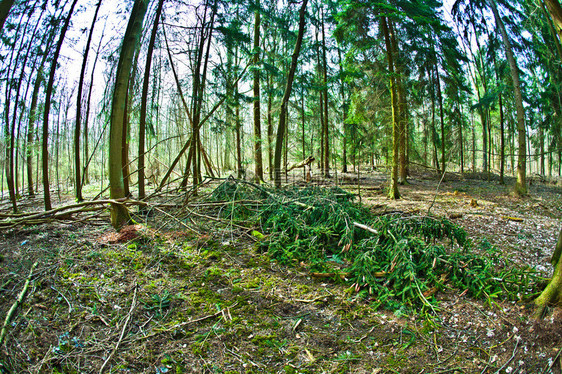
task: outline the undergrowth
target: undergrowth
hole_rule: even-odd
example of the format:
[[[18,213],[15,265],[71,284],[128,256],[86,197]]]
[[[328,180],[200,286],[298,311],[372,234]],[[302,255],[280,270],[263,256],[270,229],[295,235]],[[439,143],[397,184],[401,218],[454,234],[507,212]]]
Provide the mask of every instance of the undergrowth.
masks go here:
[[[328,188],[313,187],[272,190],[245,182],[227,180],[212,193],[212,199],[232,202],[224,214],[233,220],[253,221],[266,235],[260,243],[273,259],[286,265],[306,265],[313,275],[331,277],[337,281],[342,280],[350,284],[350,291],[378,306],[398,311],[420,310],[425,313],[438,307],[435,296],[441,290],[452,287],[469,296],[486,299],[490,304],[496,300],[519,300],[535,288],[537,279],[532,270],[508,266],[507,260],[484,239],[476,245],[468,239],[464,229],[445,218],[430,216],[411,216],[399,214],[376,216],[364,206],[354,202],[354,195],[336,187]]]

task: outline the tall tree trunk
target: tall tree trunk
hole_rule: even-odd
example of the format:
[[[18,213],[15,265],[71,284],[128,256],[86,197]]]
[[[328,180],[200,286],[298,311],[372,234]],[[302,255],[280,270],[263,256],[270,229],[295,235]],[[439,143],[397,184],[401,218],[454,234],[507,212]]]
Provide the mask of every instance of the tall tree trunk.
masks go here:
[[[347,173],[347,137],[348,139],[346,122],[347,116],[347,101],[345,95],[345,90],[343,72],[341,51],[340,48],[337,48],[338,54],[338,58],[340,74],[340,94],[342,102],[342,130],[343,134],[342,149],[342,161],[343,165],[342,170],[343,173]]]
[[[139,45],[143,22],[146,13],[149,0],[135,0],[124,36],[118,63],[113,94],[110,121],[109,162],[110,197],[113,199],[121,199],[125,197],[125,193],[122,164],[122,146],[125,111],[127,104],[127,95],[132,66],[135,53]],[[129,213],[126,207],[120,204],[111,204],[111,222],[113,227],[117,229],[127,224],[130,220]]]
[[[323,82],[324,106],[323,110],[324,112],[323,121],[324,119],[323,127],[324,149],[324,172],[323,176],[330,179],[330,150],[329,127],[329,122],[328,111],[329,107],[328,94],[328,75],[327,71],[328,67],[327,62],[327,53],[325,29],[324,14],[323,8],[322,6],[321,21],[322,42]]]
[[[145,151],[146,117],[149,85],[151,65],[155,41],[163,6],[164,0],[159,0],[149,43],[148,47],[144,74],[141,98],[141,105],[139,127],[138,161],[138,188],[139,200],[144,199],[146,194],[145,189]]]
[[[6,81],[6,95],[4,103],[4,123],[6,147],[5,163],[6,181],[10,200],[13,212],[17,213],[17,197],[14,180],[15,172],[14,167],[15,135],[15,126],[11,126],[10,115],[10,109],[12,101],[12,84]],[[11,51],[6,76],[12,78],[8,80],[15,80],[16,71],[20,54],[18,52],[22,50],[25,38],[21,38],[20,48],[16,49],[15,44]],[[19,20],[14,36],[14,40],[20,39],[20,32],[25,35],[29,22],[24,22],[24,13]],[[14,102],[14,114],[17,110],[17,102]],[[24,25],[23,32],[20,28]],[[15,63],[13,59],[16,54]]]
[[[504,122],[504,115],[502,95],[500,92],[499,97],[499,101],[500,123],[500,183],[505,184],[504,178],[505,164],[505,145]]]
[[[385,41],[386,51],[390,76],[390,91],[392,110],[393,157],[392,161],[391,182],[389,192],[389,197],[392,199],[400,199],[400,194],[398,188],[398,174],[399,152],[399,118],[400,114],[399,111],[395,77],[394,78],[395,69],[393,51],[391,44],[390,35],[386,17],[381,17],[381,24]]]
[[[74,134],[74,153],[75,175],[75,196],[78,202],[83,201],[82,190],[81,166],[80,157],[80,135],[82,128],[81,122],[82,110],[82,103],[83,99],[82,94],[85,74],[90,47],[91,42],[93,35],[94,28],[102,1],[103,0],[99,0],[93,17],[87,41],[83,55],[82,65],[79,78],[77,98],[76,109],[75,129]]]
[[[557,32],[560,39],[562,39],[562,7],[559,0],[543,0],[552,18],[555,27]]]
[[[288,103],[292,89],[293,82],[303,38],[305,26],[305,13],[308,0],[303,0],[299,13],[299,26],[297,38],[294,50],[292,56],[291,64],[288,76],[285,90],[281,105],[275,150],[274,161],[274,179],[276,188],[281,188],[281,160],[284,141],[287,126],[286,121],[288,107]]]
[[[26,76],[25,71],[27,67],[27,63],[30,53],[35,47],[33,43],[36,37],[39,25],[43,16],[43,12],[37,19],[35,26],[28,40],[26,53],[23,55],[23,49],[26,44],[26,38],[21,38],[21,44],[14,65],[12,73],[12,81],[16,82],[15,89],[14,107],[10,126],[8,117],[9,109],[9,104],[6,109],[6,127],[9,127],[11,136],[7,145],[9,152],[9,158],[7,158],[7,163],[13,172],[12,179],[13,196],[12,203],[14,211],[16,207],[15,200],[19,193],[18,172],[18,162],[17,151],[19,148],[19,140],[25,105],[21,105],[20,100],[21,87]],[[52,39],[53,31],[44,35],[39,44],[49,44]],[[24,57],[21,63],[21,69],[16,78],[16,68],[18,67],[20,55]],[[31,67],[31,73],[35,70],[37,60],[35,58]],[[25,35],[28,26],[31,22],[27,21],[22,34]],[[30,84],[28,83],[24,96],[26,98]],[[22,108],[19,111],[19,122],[18,119],[18,108]],[[8,93],[11,91],[8,84]],[[14,145],[14,140],[17,140],[15,146]],[[6,102],[10,103],[11,98]],[[17,125],[17,134],[16,131],[16,123]]]
[[[435,103],[436,99],[435,90],[435,84],[436,86],[435,79],[432,69],[428,68],[428,74],[430,75],[431,89],[430,87],[431,93],[431,101],[432,105],[431,110],[432,115],[431,126],[433,149],[433,159],[434,165],[437,170],[440,170],[437,148],[438,144],[437,143],[437,133],[435,123],[436,104]]]
[[[43,74],[43,70],[46,59],[48,47],[47,48],[40,64],[34,85],[29,113],[29,119],[27,133],[27,143],[26,158],[27,170],[28,194],[32,197],[35,195],[33,185],[33,151],[35,135],[35,129],[37,108],[39,92],[41,85],[44,79]]]
[[[443,103],[443,99],[438,64],[435,64],[435,77],[437,88],[437,96],[439,103],[440,122],[441,136],[441,172],[445,174],[446,168],[446,160],[445,147],[446,143],[445,138],[444,112]]]
[[[269,176],[270,180],[274,180],[273,151],[274,136],[273,125],[273,74],[269,73],[268,76],[268,91],[267,114],[267,122],[268,124],[267,128],[268,150]]]
[[[83,168],[82,178],[81,183],[82,187],[89,182],[89,164],[94,156],[89,154],[89,123],[91,108],[91,101],[93,88],[93,84],[96,68],[97,62],[100,56],[100,51],[102,44],[103,37],[105,32],[105,27],[103,32],[102,32],[96,53],[92,68],[89,85],[88,94],[86,102],[86,113],[84,122],[83,126],[84,142],[83,152],[85,162]]]
[[[393,22],[389,22],[388,26],[390,33],[390,38],[394,60],[396,78],[395,82],[397,91],[399,110],[398,108],[399,116],[398,124],[399,138],[399,177],[398,184],[407,184],[407,162],[406,155],[407,151],[406,147],[407,131],[407,103],[406,92],[403,81],[403,71],[402,62],[400,56],[400,51],[397,37]]]
[[[255,174],[255,178],[256,182],[262,182],[263,180],[262,140],[261,133],[260,94],[260,71],[258,67],[260,60],[260,11],[259,7],[260,5],[259,0],[255,3],[258,8],[255,12],[254,33],[254,50],[253,63],[254,67],[253,76],[253,91],[254,95],[253,102],[254,128],[254,152]]]
[[[42,159],[42,176],[44,192],[44,206],[46,211],[51,210],[52,206],[51,203],[49,177],[48,146],[48,139],[49,119],[51,104],[51,99],[59,54],[74,10],[77,0],[74,0],[67,16],[64,22],[52,60],[48,83],[46,89],[44,110],[43,119]]]
[[[460,162],[461,174],[465,173],[464,172],[464,149],[463,128],[463,121],[462,116],[460,98],[457,103],[458,109],[457,107],[459,122],[459,142],[460,158]]]
[[[44,78],[44,68],[54,36],[54,32],[51,32],[41,59],[34,84],[29,112],[27,135],[26,162],[27,168],[28,193],[30,196],[34,196],[33,179],[33,149],[35,145],[36,132],[35,128],[37,120],[37,110],[39,94]]]
[[[515,59],[509,38],[502,20],[499,15],[495,0],[490,0],[492,10],[496,23],[499,28],[510,68],[514,89],[514,95],[516,107],[517,117],[518,147],[517,178],[515,189],[516,193],[520,195],[527,195],[526,176],[526,136],[525,115],[521,90],[518,67]]]

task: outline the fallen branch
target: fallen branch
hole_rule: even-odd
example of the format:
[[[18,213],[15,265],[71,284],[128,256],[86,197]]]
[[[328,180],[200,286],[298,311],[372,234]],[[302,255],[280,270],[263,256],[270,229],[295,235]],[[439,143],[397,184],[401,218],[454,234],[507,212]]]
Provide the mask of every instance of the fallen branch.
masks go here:
[[[309,165],[316,160],[315,159],[313,156],[308,156],[306,159],[300,162],[292,164],[287,167],[287,172],[291,171],[294,169],[303,167]]]
[[[353,224],[354,226],[370,232],[377,235],[379,234],[379,232],[373,228],[369,226],[362,224],[361,224],[357,222],[353,222]]]
[[[523,218],[507,216],[502,216],[503,219],[505,219],[509,221],[522,222],[524,221]]]
[[[29,274],[19,295],[17,299],[12,306],[8,312],[5,319],[2,329],[0,333],[0,345],[1,345],[6,335],[9,323],[19,305],[22,303],[25,296],[29,287],[33,273],[35,269],[39,262],[35,262],[32,266],[30,270]]]
[[[118,349],[123,338],[134,310],[136,306],[137,292],[137,286],[135,283],[134,287],[134,291],[133,300],[129,311],[126,318],[118,341],[114,348],[101,367],[99,373],[102,374],[105,367],[109,361],[113,356]]]
[[[141,201],[126,199],[106,199],[104,200],[98,200],[86,201],[79,203],[58,207],[48,211],[25,214],[19,217],[0,221],[0,228],[10,228],[22,225],[32,225],[40,223],[49,222],[56,219],[68,219],[71,214],[86,212],[96,211],[101,209],[105,209],[105,205],[110,204],[133,205],[146,205],[147,203]],[[92,206],[101,206],[96,209],[92,208]]]
[[[169,327],[165,329],[159,330],[138,338],[132,341],[135,342],[150,338],[159,334],[167,332],[189,325],[196,323],[222,315],[224,316],[224,310],[221,310],[213,314],[208,315],[192,320],[182,322]],[[235,307],[239,303],[236,303],[226,309],[227,313],[230,314],[230,309]]]

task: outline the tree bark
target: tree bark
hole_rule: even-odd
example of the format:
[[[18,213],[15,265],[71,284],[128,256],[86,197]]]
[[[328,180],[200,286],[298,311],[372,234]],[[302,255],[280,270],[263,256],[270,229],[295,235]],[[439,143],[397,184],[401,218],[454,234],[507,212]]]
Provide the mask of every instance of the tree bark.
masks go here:
[[[519,76],[519,70],[514,55],[509,37],[507,33],[503,22],[499,15],[495,0],[490,0],[492,11],[498,27],[500,31],[505,50],[506,55],[510,68],[514,89],[514,95],[516,107],[517,119],[518,145],[517,178],[515,188],[515,192],[519,195],[527,195],[526,176],[526,137],[525,116]]]
[[[127,95],[131,70],[136,49],[138,48],[144,18],[146,13],[149,0],[135,0],[124,36],[118,63],[113,94],[110,121],[109,162],[110,195],[111,199],[121,199],[125,197],[122,163],[122,148],[124,117],[127,101]],[[111,223],[114,228],[118,229],[127,224],[130,220],[129,212],[126,207],[120,204],[111,204]]]
[[[553,276],[545,289],[535,301],[536,309],[534,314],[535,318],[541,318],[547,305],[550,304],[560,304],[562,301],[562,261],[559,261],[562,253],[562,229],[559,234],[557,245],[551,259],[551,262],[555,268]],[[544,0],[553,19],[559,34],[562,33],[562,8],[557,0]]]
[[[276,140],[274,160],[274,180],[276,189],[281,187],[281,162],[283,146],[285,140],[285,135],[287,128],[286,120],[288,108],[288,102],[291,94],[294,77],[302,43],[305,27],[305,13],[308,0],[303,0],[299,13],[299,26],[297,38],[294,50],[292,56],[291,64],[288,76],[284,95],[282,100]]]
[[[94,28],[102,1],[103,0],[99,0],[92,20],[88,37],[83,56],[82,66],[81,68],[78,86],[76,109],[75,129],[74,134],[74,152],[75,174],[75,196],[77,201],[79,202],[83,201],[82,190],[81,165],[80,158],[80,136],[82,128],[81,122],[82,110],[82,96],[84,81],[84,79],[87,63]]]
[[[327,59],[327,52],[325,30],[324,13],[322,7],[321,20],[322,43],[323,81],[324,105],[323,111],[324,111],[323,121],[324,119],[323,127],[324,149],[324,178],[330,178],[330,150],[329,127],[329,116],[328,118],[329,110],[328,92]]]
[[[144,199],[146,194],[145,189],[145,149],[146,127],[146,118],[148,95],[150,75],[154,46],[160,18],[162,11],[164,0],[159,0],[149,43],[147,53],[142,90],[141,99],[141,105],[139,127],[138,162],[138,188],[139,200]]]
[[[395,29],[393,23],[389,22],[388,26],[389,30],[395,68],[396,78],[395,82],[397,90],[398,99],[399,113],[398,127],[399,135],[399,172],[398,183],[402,185],[407,183],[407,156],[406,158],[407,148],[406,142],[407,136],[407,105],[406,92],[403,81],[403,68],[400,56],[400,51]]]
[[[438,64],[436,62],[435,67],[435,76],[437,87],[437,95],[439,102],[440,123],[441,135],[441,165],[442,169],[441,170],[444,174],[446,170],[446,165],[445,144],[446,146],[445,137],[444,112],[443,105],[443,101]]]
[[[535,318],[542,318],[546,307],[551,304],[562,304],[562,261],[559,261],[562,250],[562,231],[561,229],[558,239],[556,247],[551,260],[554,267],[554,272],[552,278],[547,286],[535,301],[536,308],[534,314]]]
[[[384,36],[389,70],[390,74],[390,91],[392,111],[393,155],[391,177],[391,182],[389,190],[389,198],[394,199],[400,199],[400,194],[398,188],[398,173],[399,151],[399,114],[398,101],[395,78],[394,77],[394,59],[389,30],[386,17],[381,17],[381,25]]]
[[[253,63],[254,67],[253,74],[253,92],[254,96],[253,100],[254,130],[254,151],[255,173],[255,182],[263,182],[263,170],[262,149],[260,100],[260,71],[258,65],[260,61],[260,54],[259,50],[260,46],[260,9],[256,9],[255,13],[254,34],[254,44],[253,46],[254,50]],[[259,8],[260,4],[258,0],[255,5]]]
[[[52,97],[57,62],[65,35],[69,25],[77,0],[74,0],[72,4],[61,31],[57,45],[54,53],[45,95],[45,101],[43,119],[42,159],[42,177],[44,193],[44,206],[46,211],[51,210],[52,209],[50,193],[49,172],[48,167],[49,169],[48,139],[49,119],[51,104],[51,95]]]

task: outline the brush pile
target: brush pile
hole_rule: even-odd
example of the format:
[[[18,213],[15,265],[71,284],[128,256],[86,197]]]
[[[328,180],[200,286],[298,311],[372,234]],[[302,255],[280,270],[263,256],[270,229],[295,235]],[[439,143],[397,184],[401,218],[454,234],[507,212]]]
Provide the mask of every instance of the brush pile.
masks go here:
[[[445,218],[430,216],[414,216],[401,214],[373,215],[367,207],[354,202],[354,195],[336,187],[328,188],[312,187],[275,190],[245,182],[229,179],[218,186],[210,196],[211,200],[225,202],[225,208],[221,210],[221,218],[245,224],[252,223],[260,240],[260,246],[269,253],[271,259],[283,264],[306,267],[312,276],[347,282],[350,286],[349,290],[381,307],[397,310],[403,309],[428,311],[437,308],[436,294],[441,290],[451,288],[472,297],[485,299],[491,303],[495,300],[519,300],[536,290],[538,278],[532,270],[513,267],[486,241],[475,244],[468,240],[464,229]]]

